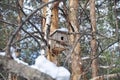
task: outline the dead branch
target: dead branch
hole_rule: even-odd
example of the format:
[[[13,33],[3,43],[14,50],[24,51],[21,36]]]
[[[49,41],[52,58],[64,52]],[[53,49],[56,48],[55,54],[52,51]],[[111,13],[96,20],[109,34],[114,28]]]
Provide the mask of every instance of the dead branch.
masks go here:
[[[1,64],[5,71],[6,69],[7,71],[10,72],[17,74],[19,76],[21,76],[27,79],[28,80],[53,80],[51,77],[46,74],[43,73],[37,70],[32,68],[29,66],[19,63],[18,63],[15,61],[11,59],[11,60],[8,59],[3,56],[0,56],[0,66]]]
[[[98,76],[91,79],[89,80],[101,80],[102,78],[102,80],[106,79],[110,78],[108,79],[113,78],[118,78],[119,79],[120,77],[120,73],[113,73],[115,74],[110,74],[106,75]]]

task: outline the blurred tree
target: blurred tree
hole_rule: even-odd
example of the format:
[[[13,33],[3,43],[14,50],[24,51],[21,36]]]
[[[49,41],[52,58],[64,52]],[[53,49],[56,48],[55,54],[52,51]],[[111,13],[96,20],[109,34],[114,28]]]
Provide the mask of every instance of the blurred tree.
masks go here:
[[[79,41],[76,40],[79,40],[80,34],[74,34],[76,35],[72,34],[74,35],[70,35],[70,41],[71,45],[74,45],[74,43],[77,43],[76,46],[75,46],[71,56],[71,59],[72,63],[71,61],[72,76],[71,80],[77,80],[81,79],[82,73],[83,72],[81,58],[81,53],[82,55]],[[69,19],[72,27],[69,26],[69,32],[72,32],[79,33],[79,32],[80,28],[79,30],[78,17],[77,19],[78,13],[78,2],[79,4],[78,0],[69,0]]]
[[[50,26],[46,24],[47,17],[49,13],[47,13],[47,9],[48,7],[46,4],[44,8],[38,8],[40,7],[45,3],[50,2],[47,0],[36,0],[17,0],[20,4],[20,6],[17,5],[17,1],[15,0],[1,0],[0,3],[0,48],[5,48],[6,44],[10,39],[7,37],[11,37],[18,27],[19,26],[23,27],[18,32],[18,33],[16,37],[14,37],[13,41],[10,46],[14,44],[20,46],[22,49],[22,56],[19,58],[29,63],[30,64],[34,64],[33,60],[40,54],[39,50],[44,48],[42,43],[46,41],[43,39],[47,36],[42,33],[47,31],[46,26],[51,29],[50,30],[47,35],[49,35],[53,32],[60,27],[65,27],[69,29],[70,43],[69,55],[65,55],[63,51],[64,59],[61,55],[62,60],[62,64],[59,65],[61,65],[66,64],[65,60],[69,60],[69,64],[67,66],[65,65],[70,71],[72,74],[72,80],[84,79],[85,80],[86,79],[81,76],[85,75],[89,79],[102,78],[100,77],[110,79],[111,75],[113,74],[120,73],[120,69],[119,59],[118,55],[120,54],[119,46],[118,50],[115,50],[115,47],[120,45],[119,40],[119,36],[120,32],[119,27],[119,16],[120,18],[119,12],[120,6],[119,8],[120,1],[118,0],[96,0],[98,1],[92,0],[64,0],[62,5],[58,2],[52,3],[50,16]],[[49,54],[48,59],[56,63],[59,63],[58,59],[59,59],[58,55],[53,57],[51,54],[47,53]],[[49,36],[48,38],[48,42],[46,38],[47,43],[49,43]],[[69,56],[71,56],[71,59],[68,59]],[[49,49],[49,45],[47,44],[48,49]],[[105,74],[105,77],[101,76]],[[113,77],[116,79],[117,77],[118,76]],[[21,42],[16,42],[17,40]],[[115,64],[116,66],[112,65]],[[21,10],[20,8],[21,5]],[[20,25],[23,24],[22,26]]]
[[[95,0],[90,0],[90,17],[92,29],[91,34],[92,32],[92,38],[90,43],[91,47],[91,58],[93,59],[91,64],[92,72],[92,78],[96,77],[97,75],[98,77],[98,63],[97,65],[98,61],[97,63],[97,58],[94,57],[97,55],[97,50],[98,46],[96,40],[96,30],[97,32],[96,27],[96,18],[95,5]]]

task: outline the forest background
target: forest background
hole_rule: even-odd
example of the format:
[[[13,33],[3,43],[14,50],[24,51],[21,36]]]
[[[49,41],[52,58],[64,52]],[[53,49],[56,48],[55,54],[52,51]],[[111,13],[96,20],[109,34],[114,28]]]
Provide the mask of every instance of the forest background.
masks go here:
[[[120,1],[118,0],[63,0],[0,0],[0,50],[6,52],[7,60],[11,58],[10,51],[10,47],[13,46],[18,50],[18,54],[16,54],[18,58],[31,65],[35,63],[35,60],[40,54],[39,50],[44,49],[46,52],[47,58],[54,63],[59,66],[63,66],[65,67],[70,71],[71,75],[71,80],[90,80],[88,79],[97,80],[103,80],[101,79],[110,80],[119,80],[120,76],[120,36],[119,38],[120,32],[119,28],[120,24]],[[64,28],[68,29],[67,35],[68,39],[69,37],[67,47],[62,45],[67,50],[61,49],[59,46],[57,51],[55,48],[51,47],[52,44],[48,42],[52,39],[49,38],[51,34],[55,31],[60,28]],[[8,75],[11,72],[4,70],[8,67],[4,66],[5,69],[0,69],[0,78],[4,80],[7,80],[8,76]],[[1,65],[2,61],[6,61],[6,57],[4,60],[1,56],[0,63]],[[15,74],[20,74],[13,71],[12,75]],[[19,68],[20,65],[16,66]],[[25,78],[27,77],[21,76]],[[8,74],[6,74],[7,71]]]

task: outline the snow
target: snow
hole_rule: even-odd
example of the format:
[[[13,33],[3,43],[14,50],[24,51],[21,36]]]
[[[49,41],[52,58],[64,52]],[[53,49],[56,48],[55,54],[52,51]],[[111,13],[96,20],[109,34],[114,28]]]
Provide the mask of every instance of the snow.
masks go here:
[[[117,16],[118,19],[120,19],[120,16]]]
[[[47,74],[56,80],[69,80],[70,78],[70,73],[66,68],[62,67],[57,67],[56,64],[53,63],[48,60],[47,60],[45,56],[41,54],[40,56],[37,56],[39,57],[35,60],[35,64],[30,67],[37,69],[42,72]],[[43,50],[43,52],[44,52],[44,51]]]
[[[91,59],[90,58],[89,56],[88,56],[80,58],[83,60]],[[105,56],[101,56],[100,54],[99,58],[107,58]]]
[[[66,28],[60,28],[56,30],[60,31],[67,32],[68,32],[68,29]]]
[[[11,54],[14,60],[16,58],[15,54],[15,50],[12,46],[10,49]],[[5,56],[6,53],[4,52],[0,52],[1,57],[2,56]]]
[[[59,5],[60,8],[63,8],[63,2],[60,2]]]
[[[49,75],[54,78],[57,76],[54,74],[57,74],[56,70],[57,71],[56,65],[46,59],[44,55],[42,55],[38,57],[35,62],[35,66],[37,66],[40,71]]]
[[[51,17],[52,13],[51,8],[52,8],[52,4],[49,4],[47,8],[46,19],[46,25],[50,25],[51,21],[51,19],[52,15]],[[48,0],[49,2],[54,0]]]
[[[6,53],[4,52],[0,52],[1,57],[2,56],[5,56]]]
[[[13,59],[16,59],[17,58],[15,52],[15,48],[11,47],[10,50],[11,56],[12,54]]]
[[[70,80],[70,72],[66,69],[63,67],[58,67],[58,71],[57,75],[56,80]]]
[[[107,66],[100,66],[100,68],[109,69],[107,68],[112,68],[116,66],[114,63],[113,65]]]
[[[45,50],[43,48],[40,52],[41,55],[44,55],[45,54]]]
[[[90,57],[88,56],[84,57],[82,57],[82,60],[90,59]]]
[[[65,68],[61,66],[59,67],[55,64],[46,59],[45,55],[44,57],[45,51],[46,50],[41,50],[40,53],[41,53],[40,57],[39,55],[37,59],[36,57],[35,64],[31,66],[31,67],[40,71],[46,74],[47,74],[56,80],[70,80],[70,72]],[[11,50],[11,54],[13,58],[16,62],[21,63],[25,65],[29,65],[28,64],[20,60],[18,60],[20,59],[16,57],[15,52],[15,48],[11,47],[10,50]],[[0,52],[0,56],[1,55],[5,56],[5,52]]]
[[[24,61],[18,59],[20,58],[15,58],[17,59],[13,59],[18,63],[21,63],[25,65],[27,65],[29,64],[24,62]]]
[[[52,11],[51,12],[52,6],[52,4],[48,4],[46,15],[46,24],[45,22],[46,27],[45,32],[45,37],[43,38],[47,39],[48,38],[48,34],[47,34],[50,26],[49,26],[51,23]],[[49,2],[54,0],[48,0]]]

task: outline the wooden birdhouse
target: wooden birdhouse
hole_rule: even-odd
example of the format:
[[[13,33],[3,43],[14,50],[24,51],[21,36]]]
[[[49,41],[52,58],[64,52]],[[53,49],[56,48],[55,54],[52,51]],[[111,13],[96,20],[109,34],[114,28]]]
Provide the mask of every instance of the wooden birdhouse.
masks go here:
[[[57,29],[59,30],[55,30],[50,36],[50,47],[52,51],[54,54],[58,54],[62,52],[60,51],[63,51],[67,49],[67,47],[69,44],[68,31]]]

